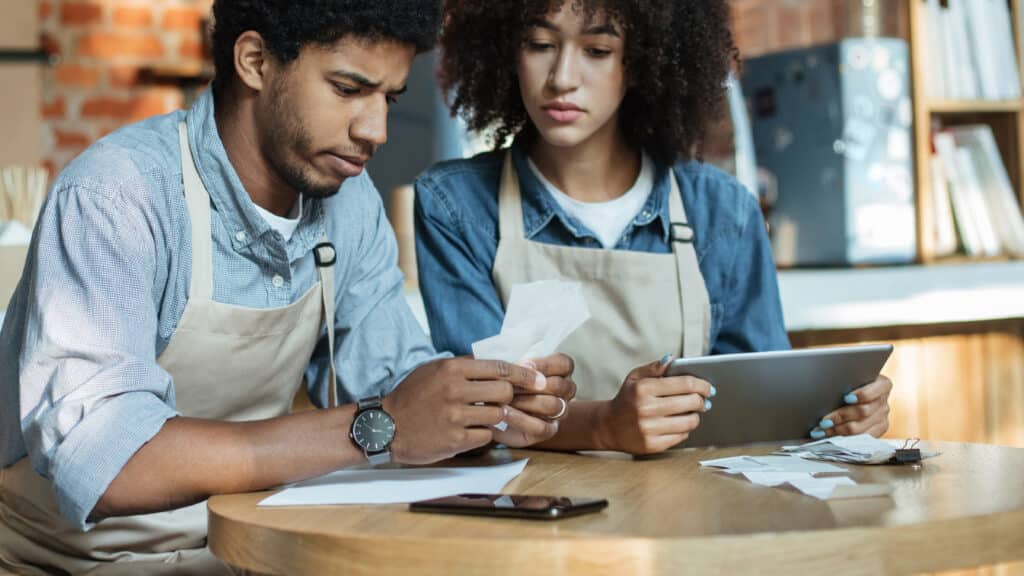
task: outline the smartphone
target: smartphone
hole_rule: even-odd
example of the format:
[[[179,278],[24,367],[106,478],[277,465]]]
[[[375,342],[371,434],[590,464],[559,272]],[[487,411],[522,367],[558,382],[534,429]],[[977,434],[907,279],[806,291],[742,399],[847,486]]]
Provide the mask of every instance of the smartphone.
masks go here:
[[[602,510],[609,504],[606,499],[523,495],[482,494],[467,493],[443,498],[414,502],[409,505],[412,512],[424,512],[551,520],[581,515]]]

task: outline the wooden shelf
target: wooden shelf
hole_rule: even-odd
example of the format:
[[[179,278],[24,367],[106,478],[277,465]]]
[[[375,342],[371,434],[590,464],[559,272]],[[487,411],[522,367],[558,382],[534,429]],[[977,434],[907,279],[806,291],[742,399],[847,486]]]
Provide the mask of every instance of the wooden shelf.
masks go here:
[[[985,113],[1015,113],[1024,110],[1024,101],[1020,100],[1008,100],[1004,101],[936,101],[928,102],[924,105],[928,111],[932,113],[964,114]]]

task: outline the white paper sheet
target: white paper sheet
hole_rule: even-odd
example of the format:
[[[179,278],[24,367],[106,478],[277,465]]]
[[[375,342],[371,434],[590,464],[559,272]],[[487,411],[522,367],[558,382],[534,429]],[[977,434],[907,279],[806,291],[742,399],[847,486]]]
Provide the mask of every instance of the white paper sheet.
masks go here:
[[[581,283],[549,280],[514,286],[506,310],[506,315],[499,335],[473,343],[474,358],[518,362],[552,355],[566,338],[591,317]]]
[[[350,504],[382,504],[407,503],[420,500],[444,497],[462,493],[497,493],[524,470],[529,459],[524,459],[505,464],[481,467],[376,469],[353,469],[343,470],[295,484],[261,501],[258,506],[304,506]]]
[[[836,436],[800,445],[783,447],[782,452],[797,455],[804,458],[862,464],[878,464],[888,462],[894,455],[896,449],[909,444],[906,440],[884,440],[875,438],[867,434],[852,436]],[[927,450],[915,443],[914,447],[920,449],[922,459],[938,456],[937,452]]]
[[[845,469],[829,464],[804,459],[796,456],[786,455],[771,455],[769,456],[744,456],[705,461],[700,462],[701,466],[721,468],[727,473],[758,472],[781,472],[819,474],[824,473],[847,473]]]

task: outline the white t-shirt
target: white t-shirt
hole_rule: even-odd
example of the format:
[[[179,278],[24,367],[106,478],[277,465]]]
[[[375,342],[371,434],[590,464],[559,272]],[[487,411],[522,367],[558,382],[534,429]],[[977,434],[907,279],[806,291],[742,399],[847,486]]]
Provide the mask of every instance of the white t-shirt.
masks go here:
[[[544,177],[531,159],[527,159],[530,168],[554,199],[565,212],[581,222],[596,234],[603,247],[612,248],[617,244],[624,231],[642,209],[653,191],[654,183],[654,168],[653,161],[643,153],[641,170],[634,184],[625,194],[611,201],[593,203],[580,201],[570,197],[556,187]]]
[[[269,225],[283,236],[286,242],[290,241],[300,222],[302,211],[302,197],[300,194],[298,200],[287,217],[281,217],[266,210],[254,203],[257,211]]]

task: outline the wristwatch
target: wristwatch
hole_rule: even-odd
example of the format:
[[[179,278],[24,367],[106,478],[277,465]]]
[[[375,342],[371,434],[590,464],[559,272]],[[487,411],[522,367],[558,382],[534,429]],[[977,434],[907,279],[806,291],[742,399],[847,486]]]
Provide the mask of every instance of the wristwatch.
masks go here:
[[[391,458],[390,446],[395,434],[395,423],[391,416],[383,410],[380,396],[376,396],[359,400],[357,412],[351,427],[350,436],[357,446],[363,450],[369,463],[374,466],[391,463]]]

